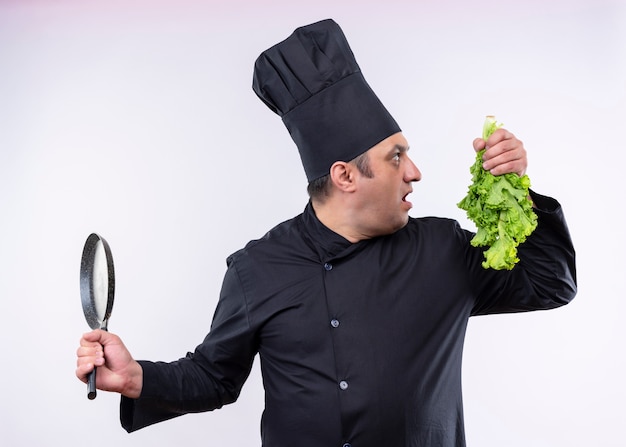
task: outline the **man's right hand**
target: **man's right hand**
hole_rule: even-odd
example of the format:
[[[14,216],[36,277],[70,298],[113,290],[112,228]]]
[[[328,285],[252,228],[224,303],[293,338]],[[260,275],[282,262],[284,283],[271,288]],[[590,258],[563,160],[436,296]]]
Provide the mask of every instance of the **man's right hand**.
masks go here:
[[[96,382],[96,388],[105,391],[116,392],[130,398],[138,398],[141,393],[143,378],[143,371],[139,363],[135,361],[121,340],[117,335],[98,329],[83,335],[80,341],[80,345],[77,351],[77,361],[76,376],[86,384],[89,373],[93,370],[94,366],[97,367]]]

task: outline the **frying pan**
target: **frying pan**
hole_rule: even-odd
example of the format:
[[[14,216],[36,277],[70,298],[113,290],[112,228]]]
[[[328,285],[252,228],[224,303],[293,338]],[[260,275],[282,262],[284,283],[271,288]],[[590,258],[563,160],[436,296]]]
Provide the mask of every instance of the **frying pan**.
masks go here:
[[[104,238],[93,232],[88,237],[85,243],[81,259],[80,276],[80,292],[83,311],[87,322],[91,329],[97,329],[108,330],[108,323],[112,310],[114,300],[115,280],[113,259],[109,245]],[[94,367],[88,378],[88,389],[87,395],[90,400],[96,399],[96,368]]]

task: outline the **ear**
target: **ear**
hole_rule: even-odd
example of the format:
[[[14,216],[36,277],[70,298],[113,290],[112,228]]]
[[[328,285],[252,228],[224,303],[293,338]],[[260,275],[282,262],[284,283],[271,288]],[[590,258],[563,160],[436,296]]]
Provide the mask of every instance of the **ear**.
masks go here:
[[[352,192],[355,187],[355,166],[347,162],[341,161],[337,161],[330,167],[330,177],[333,184],[338,190],[345,192]]]

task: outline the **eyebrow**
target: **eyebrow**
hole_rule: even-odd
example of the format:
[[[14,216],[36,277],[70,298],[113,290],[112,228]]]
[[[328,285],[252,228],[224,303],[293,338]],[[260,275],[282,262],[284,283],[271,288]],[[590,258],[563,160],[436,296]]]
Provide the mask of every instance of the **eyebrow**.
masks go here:
[[[408,151],[410,148],[410,146],[408,146],[400,144],[394,144],[394,145],[389,151],[389,153],[396,152],[394,151],[399,151],[403,153]]]

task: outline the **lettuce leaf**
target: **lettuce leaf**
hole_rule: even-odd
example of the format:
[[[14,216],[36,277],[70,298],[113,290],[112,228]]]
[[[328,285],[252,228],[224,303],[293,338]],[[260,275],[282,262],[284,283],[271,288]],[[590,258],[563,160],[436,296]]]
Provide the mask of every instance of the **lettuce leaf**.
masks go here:
[[[485,268],[492,268],[497,270],[512,269],[519,260],[517,256],[517,246],[525,241],[537,226],[537,217],[532,208],[532,203],[528,197],[530,185],[530,178],[526,175],[522,176],[512,173],[496,176],[483,169],[483,150],[476,154],[475,163],[471,166],[472,182],[468,189],[468,193],[457,206],[466,211],[468,218],[476,224],[477,230],[471,244],[476,247],[489,247],[484,253],[485,261],[481,264]],[[502,126],[493,116],[487,116],[483,128],[483,139],[487,140],[492,133]]]

